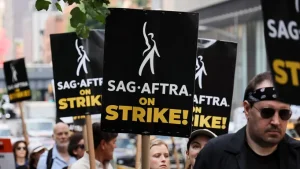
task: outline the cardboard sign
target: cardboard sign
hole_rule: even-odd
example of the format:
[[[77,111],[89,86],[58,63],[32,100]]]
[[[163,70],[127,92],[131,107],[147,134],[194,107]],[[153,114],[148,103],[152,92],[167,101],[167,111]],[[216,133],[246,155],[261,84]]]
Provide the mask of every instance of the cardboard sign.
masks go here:
[[[10,139],[1,139],[0,137],[0,169],[12,169],[16,168],[15,163],[15,159],[13,153],[12,147]]]
[[[195,61],[197,49],[198,23],[198,13],[192,13],[136,10],[130,9],[111,9],[111,13],[107,18],[105,34],[105,41],[103,106],[104,110],[101,120],[104,131],[126,133],[161,135],[184,137],[188,137],[191,131],[194,86],[195,70]]]
[[[24,58],[20,58],[20,59],[13,60],[5,62],[4,63],[4,71],[6,84],[9,97],[10,103],[13,103],[31,99],[31,90],[30,90],[28,78]]]
[[[288,103],[293,104],[300,105],[300,101],[297,97],[293,97],[296,93],[300,93],[300,82],[299,84],[300,70],[299,43],[300,37],[299,33],[300,25],[300,10],[299,0],[262,0],[262,7],[264,22],[264,26],[266,49],[269,63],[272,73],[279,100]]]
[[[196,62],[195,85],[194,106],[193,113],[194,111],[193,122],[193,130],[205,128],[210,130],[218,135],[224,134],[228,132],[229,123],[230,119],[232,98],[234,85],[235,68],[236,64],[237,48],[237,43],[231,42],[222,41],[211,39],[199,39],[198,50]]]
[[[57,117],[64,117],[84,115],[87,111],[91,114],[100,114],[102,104],[101,101],[102,85],[103,81],[102,76],[103,65],[102,67],[103,55],[103,48],[104,44],[103,37],[103,32],[101,38],[101,31],[92,30],[88,39],[79,39],[75,33],[56,34],[50,35],[54,77],[55,85],[55,99],[57,106]]]

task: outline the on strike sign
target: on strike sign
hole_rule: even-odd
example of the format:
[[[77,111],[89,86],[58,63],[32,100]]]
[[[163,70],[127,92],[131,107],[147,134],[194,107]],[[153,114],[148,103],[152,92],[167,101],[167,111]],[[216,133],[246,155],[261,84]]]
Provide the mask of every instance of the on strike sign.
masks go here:
[[[87,111],[91,114],[99,114],[102,105],[101,100],[102,85],[103,81],[102,76],[103,46],[104,42],[102,40],[100,32],[96,30],[91,31],[88,39],[82,39],[77,37],[76,33],[54,34],[50,35],[54,77],[55,95],[57,106],[57,117],[64,117],[77,116],[84,115]]]
[[[122,9],[111,9],[111,13],[107,18],[105,37],[104,63],[103,104],[104,110],[101,120],[104,131],[143,134],[163,135],[184,137],[188,137],[191,131],[195,72],[195,68],[197,49],[198,23],[198,13],[192,13]],[[128,18],[136,18],[133,20],[128,20]]]
[[[300,81],[299,83],[300,71],[299,43],[300,37],[299,33],[300,25],[300,4],[299,0],[261,0],[262,4],[262,8],[264,21],[266,49],[268,57],[269,64],[272,72],[276,89],[278,93],[278,99],[291,104],[300,105],[300,101],[297,97],[293,97],[296,93],[300,93]]]
[[[231,106],[236,62],[237,48],[237,43],[217,40],[213,39],[205,39],[199,38],[195,78],[196,82],[195,87],[194,103],[193,130],[206,128],[210,130],[216,134],[220,135],[228,133],[229,122],[231,111]]]
[[[24,58],[20,58],[22,59],[11,60],[11,61],[4,62],[4,67],[5,79],[7,87],[10,103],[13,103],[31,99],[31,90],[30,90],[28,78]]]

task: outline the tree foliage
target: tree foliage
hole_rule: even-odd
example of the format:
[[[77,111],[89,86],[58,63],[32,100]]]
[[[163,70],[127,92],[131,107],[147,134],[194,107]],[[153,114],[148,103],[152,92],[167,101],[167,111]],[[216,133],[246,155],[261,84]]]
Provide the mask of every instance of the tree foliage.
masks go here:
[[[56,0],[55,4],[54,5],[56,6],[57,10],[62,11],[62,9],[59,3],[61,1],[70,5],[75,4],[73,3],[80,5],[81,3],[84,7],[84,11],[78,7],[73,8],[70,13],[71,15],[70,22],[72,27],[76,29],[76,33],[79,37],[86,38],[89,36],[90,27],[89,26],[87,22],[89,17],[98,22],[105,24],[105,19],[109,13],[107,6],[109,4],[109,0]],[[46,10],[47,11],[51,5],[52,3],[48,0],[36,0],[35,6],[38,11]]]

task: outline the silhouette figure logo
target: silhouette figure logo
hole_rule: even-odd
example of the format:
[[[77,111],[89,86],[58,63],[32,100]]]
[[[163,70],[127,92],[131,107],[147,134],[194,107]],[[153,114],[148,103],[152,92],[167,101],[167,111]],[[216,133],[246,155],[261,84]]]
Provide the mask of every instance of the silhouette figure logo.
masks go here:
[[[75,44],[76,49],[78,53],[79,57],[77,60],[78,63],[79,61],[78,67],[77,65],[76,75],[79,76],[81,68],[82,69],[83,69],[86,75],[88,73],[86,65],[86,61],[90,62],[90,61],[85,51],[83,46],[81,44],[79,47],[78,43],[78,39],[76,39]]]
[[[207,71],[206,73],[205,65],[203,61],[203,56],[199,55],[196,59],[196,69],[195,80],[199,79],[198,80],[198,82],[197,80],[200,89],[202,89],[202,83],[203,75],[207,76]],[[203,40],[201,39],[199,44],[201,49],[205,49],[209,47],[215,43],[217,41],[215,40],[210,39],[208,40]]]
[[[151,33],[146,34],[146,28],[147,22],[145,22],[143,26],[143,34],[145,41],[145,43],[147,47],[148,48],[143,51],[143,56],[145,56],[145,57],[141,65],[140,64],[139,72],[139,76],[143,75],[142,74],[142,72],[147,62],[150,62],[150,67],[152,74],[155,74],[154,69],[154,58],[155,54],[159,57],[160,57],[156,44],[155,40],[153,39],[155,34]],[[153,43],[152,47],[149,43],[148,35],[150,38],[150,39]]]
[[[198,77],[198,84],[200,89],[202,89],[202,78],[203,74],[207,75],[204,63],[202,60],[203,58],[200,54],[200,57],[199,55],[196,61],[196,72],[195,79],[196,81]]]
[[[18,74],[12,62],[10,65],[10,67],[12,74],[12,82],[17,82],[18,81],[17,74]]]

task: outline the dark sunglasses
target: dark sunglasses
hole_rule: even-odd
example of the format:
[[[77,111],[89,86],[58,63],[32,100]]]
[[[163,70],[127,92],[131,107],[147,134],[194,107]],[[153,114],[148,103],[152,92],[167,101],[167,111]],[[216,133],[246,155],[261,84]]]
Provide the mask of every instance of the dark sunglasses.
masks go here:
[[[272,108],[264,108],[260,109],[260,110],[253,106],[255,109],[259,111],[262,118],[267,119],[273,117],[277,110],[276,110]],[[288,109],[280,109],[278,112],[281,119],[287,121],[285,120],[289,120],[292,114],[290,110]]]
[[[19,150],[24,149],[22,150],[26,150],[26,147],[18,147],[15,149]]]
[[[79,144],[78,143],[77,148],[85,149],[85,148],[84,144]]]

